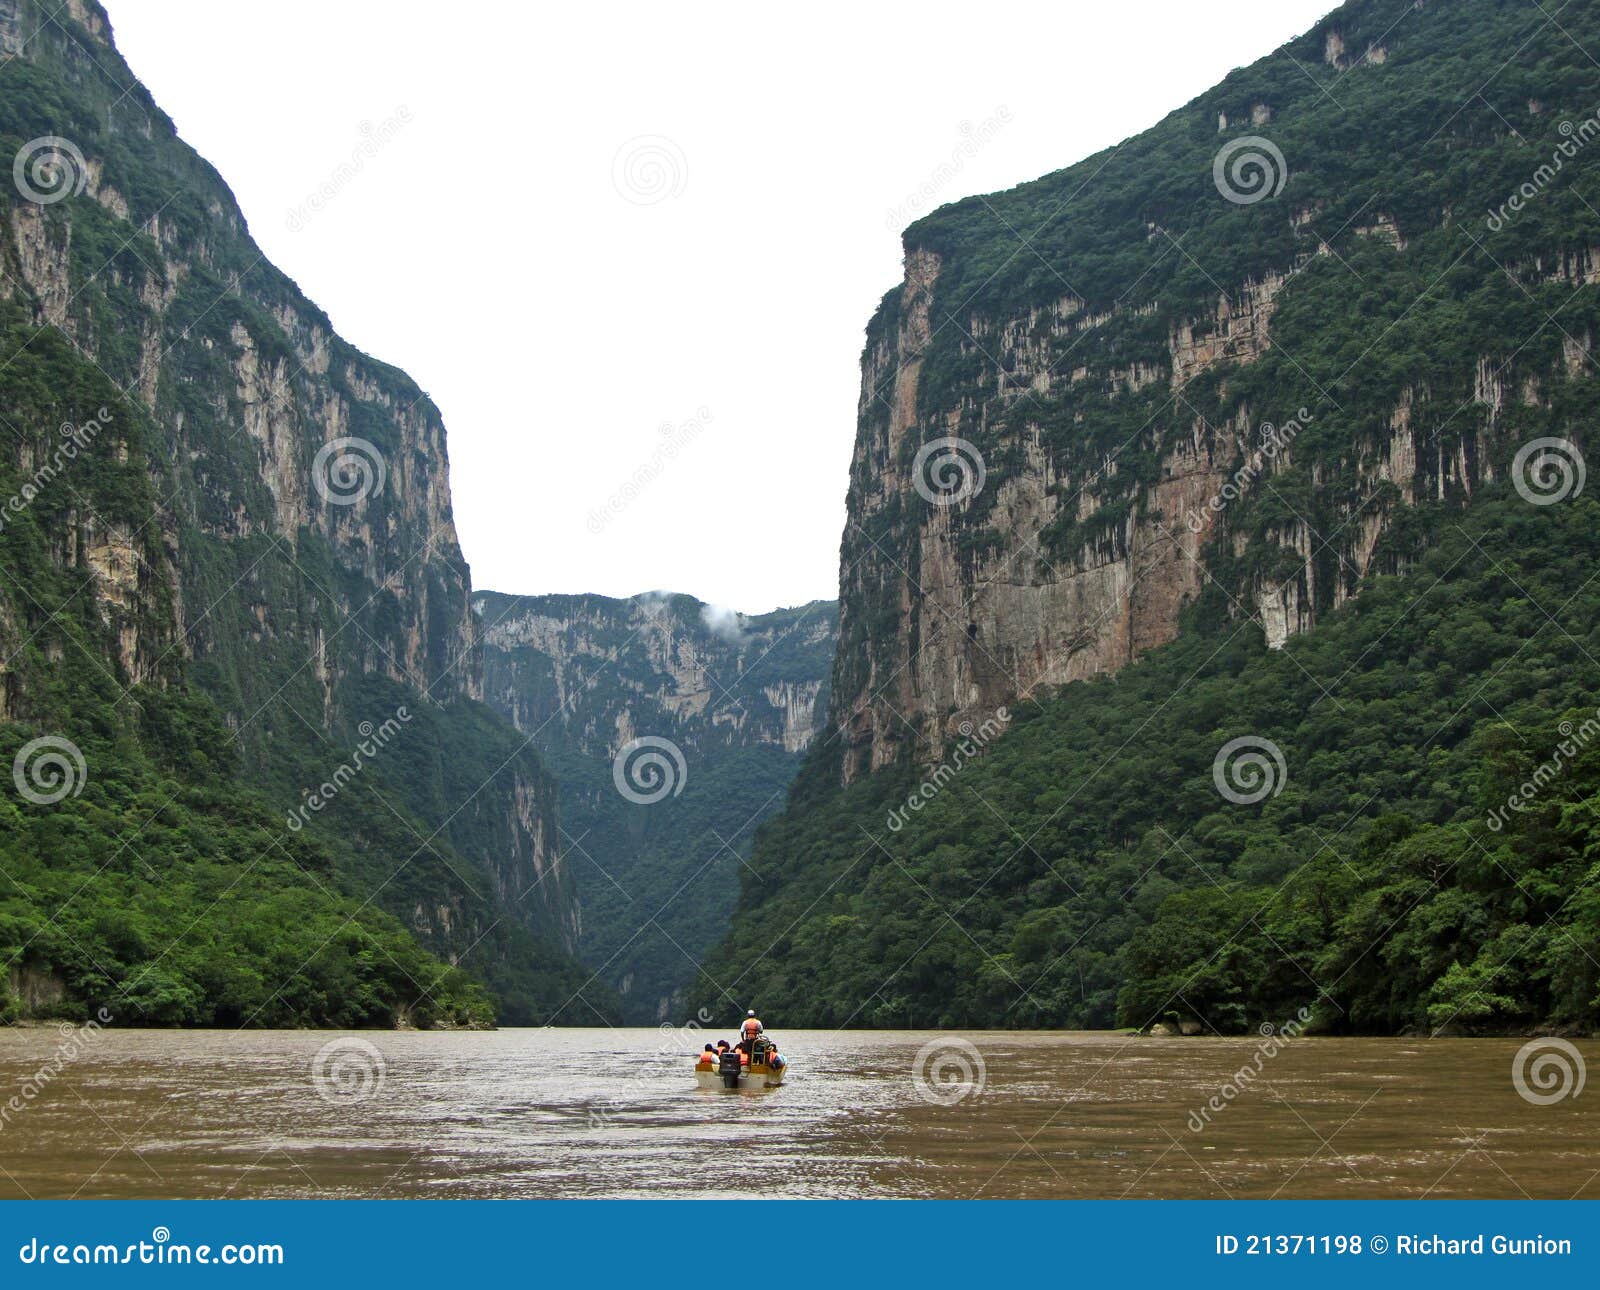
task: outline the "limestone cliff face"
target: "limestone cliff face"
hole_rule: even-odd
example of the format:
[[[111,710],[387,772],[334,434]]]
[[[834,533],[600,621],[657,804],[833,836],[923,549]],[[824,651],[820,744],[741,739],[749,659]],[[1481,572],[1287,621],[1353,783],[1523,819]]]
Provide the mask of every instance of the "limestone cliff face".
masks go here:
[[[928,319],[940,257],[912,245],[898,298],[885,307],[900,317],[864,355],[860,423],[841,561],[841,633],[865,658],[840,656],[836,715],[846,742],[845,780],[898,759],[908,740],[925,740],[920,756],[936,756],[944,738],[963,721],[1048,686],[1116,670],[1143,650],[1173,638],[1183,606],[1195,597],[1207,576],[1203,554],[1217,515],[1209,506],[1251,450],[1253,424],[1246,408],[1219,424],[1187,412],[1179,391],[1210,368],[1251,363],[1270,347],[1269,321],[1282,274],[1244,283],[1208,316],[1162,319],[1170,342],[1162,358],[1107,365],[1092,378],[1097,398],[1110,402],[1152,387],[1172,392],[1161,424],[1147,441],[1160,452],[1159,474],[1131,497],[1113,458],[1054,448],[1026,418],[998,436],[1012,408],[1091,381],[1098,336],[1121,317],[1072,296],[1013,315],[969,318],[967,345],[994,356],[995,367],[936,402],[922,394],[920,374],[930,340]],[[952,470],[975,470],[981,457],[987,498],[980,545],[968,546],[977,497],[946,506],[926,500],[906,444],[965,435],[988,442],[988,449],[955,447],[927,459],[919,479],[926,491],[943,455]],[[1063,524],[1094,527],[1094,536],[1074,549],[1046,551],[1045,534]],[[1269,631],[1281,643],[1285,610],[1275,597],[1296,595],[1276,586],[1259,591]],[[883,550],[873,526],[891,513],[904,554]],[[1136,311],[1140,327],[1160,314],[1147,305]],[[1109,502],[1120,511],[1111,524],[1096,519]],[[868,624],[894,623],[886,637]],[[889,597],[894,618],[881,614]]]
[[[184,142],[117,54],[105,15],[93,0],[0,0],[0,48],[6,56],[5,156],[27,179],[0,188],[0,305],[66,344],[113,383],[144,423],[156,509],[140,522],[82,513],[53,538],[61,567],[80,570],[109,633],[121,684],[162,683],[163,670],[182,665],[220,706],[254,776],[289,805],[324,764],[343,758],[362,722],[382,722],[400,701],[449,713],[481,696],[482,656],[470,603],[470,580],[453,524],[444,426],[438,410],[409,377],[347,345],[297,286],[263,259],[227,186]],[[552,791],[530,755],[494,778],[460,815],[441,801],[435,818],[410,821],[438,887],[422,900],[385,897],[447,956],[462,954],[503,915],[571,941],[577,920],[556,837]],[[482,865],[495,891],[470,898],[429,852],[453,845]],[[27,605],[4,604],[4,632],[27,631]],[[458,905],[453,936],[437,936],[442,919],[415,909]],[[25,711],[28,696],[7,685],[7,711]],[[24,473],[49,444],[22,444]],[[428,841],[436,824],[447,841]]]
[[[1347,5],[1284,53],[1233,76],[1150,131],[1071,169],[1008,192],[948,206],[906,231],[904,277],[868,327],[841,561],[840,653],[833,674],[833,726],[843,783],[906,757],[935,760],[958,723],[1069,682],[1112,671],[1173,637],[1201,603],[1259,629],[1274,647],[1347,601],[1369,574],[1405,571],[1404,516],[1416,507],[1457,506],[1506,475],[1513,452],[1547,421],[1553,434],[1582,435],[1559,411],[1564,391],[1592,370],[1588,332],[1527,336],[1521,326],[1465,349],[1439,278],[1455,260],[1559,307],[1561,291],[1594,281],[1595,252],[1530,220],[1511,231],[1459,213],[1441,193],[1398,193],[1381,149],[1355,163],[1325,141],[1353,127],[1309,86],[1294,87],[1291,59],[1328,61],[1363,98],[1368,130],[1384,129],[1379,102],[1403,116],[1413,64],[1449,46],[1444,17],[1419,3],[1383,44],[1370,39],[1400,10],[1377,0]],[[1492,143],[1509,128],[1474,116],[1437,144],[1450,151]],[[1261,163],[1264,195],[1242,200],[1226,163],[1242,149]],[[1517,128],[1562,141],[1554,115],[1529,100]]]
[[[8,243],[0,292],[30,308],[37,322],[60,328],[76,347],[149,412],[163,433],[169,506],[204,538],[228,545],[261,538],[291,562],[319,538],[351,583],[325,588],[332,610],[343,619],[362,614],[374,593],[385,603],[381,629],[368,626],[337,670],[378,671],[440,697],[477,694],[479,674],[468,602],[469,580],[453,528],[443,425],[437,410],[408,378],[338,341],[321,312],[261,259],[221,181],[199,186],[208,217],[197,226],[153,214],[141,222],[92,156],[85,154],[84,193],[103,209],[96,213],[80,202],[32,203],[6,193]],[[125,239],[127,250],[101,282],[85,254],[74,252],[74,237]],[[198,607],[184,627],[184,649],[202,657],[214,642]],[[41,30],[23,56],[48,56],[54,23]],[[273,619],[268,628],[296,640],[304,624]],[[180,156],[188,150],[171,136],[161,142]],[[107,293],[123,316],[107,317]]]
[[[809,745],[825,708],[826,663],[836,636],[833,604],[823,602],[755,617],[724,614],[687,596],[649,595],[620,600],[605,597],[556,595],[517,597],[483,591],[473,601],[482,623],[487,701],[541,741],[561,741],[588,755],[610,758],[640,733],[670,734],[685,748],[768,745],[799,753]]]
[[[836,607],[827,601],[753,617],[717,610],[690,597],[656,594],[621,600],[589,595],[508,596],[484,591],[474,596],[484,639],[486,701],[513,722],[541,752],[559,784],[562,845],[574,870],[582,915],[581,954],[622,996],[625,1018],[640,1024],[674,1018],[703,949],[720,939],[737,891],[737,872],[759,822],[780,808],[801,756],[823,728],[828,672],[836,645]],[[649,804],[628,800],[618,788],[618,773],[626,780],[629,745],[642,738],[671,744],[670,790]]]

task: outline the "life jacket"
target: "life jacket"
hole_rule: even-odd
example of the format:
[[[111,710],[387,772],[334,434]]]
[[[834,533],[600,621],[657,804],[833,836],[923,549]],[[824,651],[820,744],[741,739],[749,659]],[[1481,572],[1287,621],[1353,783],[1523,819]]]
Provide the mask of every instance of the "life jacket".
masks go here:
[[[762,1028],[762,1023],[756,1018],[752,1017],[746,1019],[743,1024],[742,1028],[744,1035],[748,1038],[752,1038],[761,1032]]]
[[[742,1049],[740,1050],[741,1066],[748,1066],[750,1062],[750,1054],[746,1051]]]
[[[717,1057],[715,1050],[704,1050],[698,1054],[696,1060],[697,1064],[715,1064]]]

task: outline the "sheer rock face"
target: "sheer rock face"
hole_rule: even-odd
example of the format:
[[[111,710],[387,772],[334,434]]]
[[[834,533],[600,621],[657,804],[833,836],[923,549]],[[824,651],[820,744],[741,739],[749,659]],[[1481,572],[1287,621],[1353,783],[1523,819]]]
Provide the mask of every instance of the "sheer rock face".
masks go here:
[[[1600,252],[1585,245],[1543,245],[1530,218],[1487,253],[1482,221],[1392,192],[1393,164],[1358,176],[1319,141],[1352,124],[1292,81],[1321,58],[1373,96],[1362,129],[1388,129],[1423,64],[1453,75],[1449,21],[1420,5],[1397,27],[1395,6],[1375,2],[1347,5],[1284,51],[1234,75],[1148,132],[1079,165],[1011,191],[952,204],[906,230],[903,280],[868,325],[841,561],[840,638],[830,717],[841,783],[907,758],[936,762],[955,728],[1006,703],[1117,668],[1172,637],[1206,597],[1277,647],[1350,599],[1367,574],[1409,567],[1395,521],[1412,506],[1458,505],[1500,480],[1533,424],[1559,419],[1563,389],[1593,371],[1591,334],[1581,322],[1528,346],[1525,327],[1463,364],[1447,292],[1425,292],[1454,263],[1463,282],[1511,277],[1525,296],[1549,284],[1573,290],[1600,282]],[[1523,136],[1490,113],[1453,133],[1448,148],[1519,146]],[[1240,147],[1256,149],[1268,190],[1242,200],[1218,165]],[[1351,284],[1372,293],[1358,306]]]
[[[482,657],[470,604],[470,579],[453,524],[444,426],[439,411],[409,377],[343,342],[322,312],[260,254],[230,191],[212,168],[183,142],[117,53],[106,16],[94,0],[0,0],[0,54],[13,62],[6,76],[33,76],[52,86],[58,106],[6,127],[22,140],[59,137],[71,145],[70,193],[39,201],[8,180],[0,191],[0,298],[34,326],[56,329],[139,409],[158,509],[138,531],[84,513],[56,545],[62,566],[87,571],[122,684],[158,681],[157,661],[183,662],[221,707],[253,770],[274,766],[274,726],[316,728],[337,752],[356,723],[388,715],[365,708],[376,676],[441,706],[481,696]],[[472,811],[497,813],[501,849],[483,859],[503,892],[534,890],[537,917],[576,935],[576,914],[561,867],[550,789],[533,771],[489,786]],[[27,630],[7,604],[0,631]],[[8,710],[26,709],[26,696],[7,691]]]
[[[1248,416],[1218,426],[1195,415],[1163,447],[1159,476],[1125,518],[1066,559],[1045,553],[1040,536],[1063,518],[1091,521],[1117,482],[1117,464],[1051,451],[1035,426],[1012,438],[1005,473],[985,454],[986,527],[999,539],[976,553],[961,548],[967,502],[931,506],[923,497],[905,442],[968,433],[974,419],[983,426],[1020,398],[1093,379],[1087,366],[1071,367],[1062,354],[1091,355],[1083,340],[1112,319],[1073,297],[1005,319],[972,318],[973,345],[994,344],[1000,367],[943,406],[919,404],[919,382],[929,338],[929,302],[938,271],[937,256],[909,250],[906,274],[891,342],[870,346],[863,362],[863,394],[841,566],[841,654],[836,667],[834,720],[842,736],[844,782],[893,762],[915,743],[918,756],[933,757],[960,723],[1039,689],[1116,670],[1143,650],[1173,638],[1182,608],[1199,590],[1206,573],[1201,554],[1216,522],[1207,502],[1220,493],[1249,438]],[[1180,388],[1219,363],[1247,363],[1270,347],[1267,325],[1282,276],[1246,284],[1234,302],[1224,297],[1211,317],[1172,322],[1166,363],[1113,367],[1100,381],[1111,398],[1167,381]],[[871,534],[875,516],[889,510],[901,520],[889,543]]]
[[[151,415],[167,455],[161,490],[169,508],[221,542],[268,537],[292,566],[311,533],[326,540],[340,572],[355,575],[360,588],[323,588],[340,616],[354,616],[374,592],[388,602],[381,630],[368,625],[361,665],[440,696],[475,695],[479,688],[467,573],[453,526],[443,424],[437,410],[407,377],[340,342],[319,310],[260,256],[227,187],[174,133],[140,89],[129,106],[134,122],[115,121],[107,136],[135,126],[149,137],[160,164],[178,171],[172,187],[204,207],[198,219],[174,218],[175,201],[159,212],[134,211],[109,181],[107,161],[94,152],[100,137],[70,140],[83,156],[82,191],[99,205],[90,232],[125,242],[128,249],[103,268],[75,252],[76,225],[92,213],[79,201],[32,202],[8,188],[4,197],[9,248],[0,292],[29,306],[37,322],[59,328]],[[131,77],[113,47],[103,12],[88,0],[76,0],[54,19],[21,0],[0,10],[0,26],[27,59],[78,74],[84,32],[115,75]],[[327,476],[342,458],[317,454],[335,440],[359,438],[382,487],[343,490]],[[211,642],[184,622],[184,641],[201,655]],[[304,624],[278,620],[272,625],[296,642]],[[145,341],[130,352],[129,333]],[[121,317],[108,317],[108,297]]]
[[[910,755],[933,761],[958,725],[1046,688],[1110,672],[1177,635],[1183,611],[1210,582],[1217,538],[1234,558],[1261,543],[1294,555],[1298,567],[1227,589],[1235,613],[1256,619],[1273,648],[1316,623],[1318,612],[1344,603],[1373,565],[1390,505],[1467,495],[1493,472],[1488,442],[1471,436],[1419,460],[1414,415],[1426,392],[1407,386],[1345,474],[1364,499],[1343,508],[1326,545],[1303,519],[1280,524],[1241,546],[1224,523],[1233,499],[1261,494],[1293,460],[1292,439],[1274,443],[1275,428],[1245,405],[1182,392],[1204,374],[1246,368],[1271,350],[1271,318],[1289,275],[1271,270],[1245,280],[1208,315],[1168,321],[1164,362],[1119,363],[1095,352],[1101,335],[1136,312],[1114,308],[1098,313],[1075,297],[1006,317],[972,316],[966,323],[970,347],[991,352],[997,365],[933,402],[921,390],[938,256],[911,249],[903,283],[871,330],[888,338],[868,345],[841,563],[841,651],[835,667],[831,721],[841,740],[843,783]],[[1007,415],[1020,403],[1046,404],[1051,393],[1086,385],[1101,406],[1158,384],[1172,392],[1144,438],[1158,454],[1154,475],[1131,488],[1116,457],[1048,441],[1036,421]],[[951,505],[930,504],[919,491],[913,456],[919,447],[944,436],[980,443],[985,475],[980,493]],[[1513,395],[1501,387],[1498,361],[1486,355],[1479,363],[1472,401],[1483,409],[1487,433],[1508,396],[1539,403],[1538,382]],[[1047,539],[1063,526],[1093,535],[1065,552]],[[1580,280],[1587,269],[1573,256],[1551,272]],[[1564,362],[1569,373],[1588,359],[1569,342]],[[1398,252],[1401,241],[1388,220],[1382,240]],[[1098,513],[1117,506],[1116,522],[1096,525]],[[1369,505],[1389,482],[1399,496]],[[1292,434],[1305,427],[1285,408]]]

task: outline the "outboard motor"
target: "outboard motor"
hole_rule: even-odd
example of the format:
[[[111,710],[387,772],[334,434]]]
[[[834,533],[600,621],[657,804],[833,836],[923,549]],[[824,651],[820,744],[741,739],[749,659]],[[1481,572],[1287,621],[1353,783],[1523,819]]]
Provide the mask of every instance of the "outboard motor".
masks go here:
[[[724,1088],[738,1089],[742,1068],[741,1055],[736,1049],[727,1049],[720,1054],[718,1068]]]

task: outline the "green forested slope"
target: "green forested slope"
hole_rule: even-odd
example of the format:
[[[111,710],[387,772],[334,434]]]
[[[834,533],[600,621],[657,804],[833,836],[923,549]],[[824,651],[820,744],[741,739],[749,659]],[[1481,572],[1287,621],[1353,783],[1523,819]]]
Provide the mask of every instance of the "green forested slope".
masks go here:
[[[449,961],[492,992],[502,1021],[609,1020],[615,1003],[570,957],[577,915],[556,845],[554,787],[525,740],[475,699],[480,678],[467,569],[453,531],[442,416],[408,376],[343,342],[322,312],[261,254],[227,185],[185,142],[117,53],[100,6],[19,0],[0,6],[0,150],[9,178],[0,190],[0,503],[37,487],[0,534],[0,716],[16,749],[41,736],[74,743],[88,762],[84,794],[47,807],[9,796],[0,843],[11,857],[10,938],[0,948],[24,1007],[88,1007],[112,981],[174,979],[162,1021],[275,1023],[400,1018],[415,1004],[429,1020],[427,983]],[[34,472],[56,458],[63,423],[79,424],[106,405],[114,427],[35,485]],[[353,442],[372,484],[340,498],[326,453]],[[192,850],[181,836],[187,794],[200,794],[211,841]],[[326,1004],[300,992],[320,964],[337,979],[381,983],[328,991]],[[358,749],[403,708],[410,718],[353,774]],[[181,711],[187,751],[176,752],[150,713]],[[477,1020],[488,1014],[482,990],[451,987]],[[107,813],[79,840],[68,825],[97,804]],[[384,952],[342,924],[359,909],[354,926],[393,941]],[[116,888],[111,855],[133,868]],[[226,935],[231,949],[206,950],[208,935]],[[155,819],[164,785],[178,795]],[[289,819],[314,796],[298,830]]]
[[[1600,407],[1593,343],[1600,326],[1600,70],[1575,34],[1600,24],[1600,2],[1573,0],[1559,15],[1520,0],[1351,0],[1299,38],[1117,147],[1011,191],[956,202],[907,229],[908,284],[889,293],[868,331],[860,428],[850,488],[832,722],[782,814],[759,837],[730,941],[708,958],[700,998],[826,1025],[1138,1025],[1174,1014],[1229,1029],[1317,999],[1328,1024],[1359,1027],[1594,1025],[1593,927],[1582,830],[1524,812],[1492,838],[1466,830],[1515,755],[1541,761],[1571,708],[1594,709],[1591,500],[1533,507],[1509,487],[1527,445],[1556,438],[1570,468],[1587,455]],[[1285,755],[1289,786],[1260,806],[1241,809],[1218,797],[1210,769],[1221,746],[1244,735],[1272,739]],[[896,833],[887,816],[951,749],[950,724],[1005,703],[1012,728]],[[958,504],[935,510],[907,482],[932,439],[955,434],[985,459],[985,484]],[[1259,199],[1229,200],[1212,165],[1232,144],[1279,152]],[[1104,667],[1115,679],[1052,683]],[[1294,427],[1268,454],[1270,422]],[[1503,864],[1469,863],[1481,841]]]
[[[1430,545],[1409,577],[1376,579],[1330,621],[1277,652],[1264,649],[1259,629],[1198,610],[1194,630],[1109,679],[1072,685],[1042,705],[1018,704],[1012,728],[896,832],[886,822],[918,779],[884,773],[837,795],[814,773],[759,839],[735,937],[708,959],[701,992],[708,1001],[750,1000],[791,1026],[1106,1026],[1194,1018],[1223,1031],[1286,1018],[1310,1004],[1326,1025],[1366,1030],[1451,1025],[1596,1024],[1600,902],[1594,832],[1600,803],[1600,755],[1593,746],[1498,833],[1484,820],[1564,739],[1558,723],[1594,719],[1600,687],[1600,504],[1586,498],[1540,509],[1505,495],[1427,517]],[[1252,806],[1225,800],[1212,777],[1218,750],[1241,735],[1271,739],[1285,758],[1281,791]]]
[[[0,1014],[81,1016],[103,1008],[117,1024],[309,1025],[484,1024],[494,1016],[488,997],[463,973],[427,955],[393,917],[350,894],[329,845],[288,829],[283,814],[241,779],[239,750],[210,701],[185,684],[180,651],[172,647],[149,684],[127,687],[86,569],[61,566],[57,553],[107,525],[124,524],[158,547],[148,463],[149,427],[143,413],[56,335],[31,336],[14,323],[0,333],[9,360],[0,370],[0,414],[23,450],[0,456],[0,498],[8,499],[0,528],[0,578],[7,618],[0,731],[0,897]],[[132,613],[153,638],[170,641],[170,590],[153,580]],[[25,751],[42,732],[69,741],[82,760],[48,747]],[[48,480],[34,473],[46,462],[65,469]],[[63,428],[102,427],[75,439]]]
[[[906,252],[939,265],[925,301],[905,285],[890,292],[868,328],[861,416],[842,551],[841,646],[833,683],[837,720],[876,709],[877,741],[920,757],[942,712],[920,709],[958,667],[977,681],[984,706],[1028,669],[1037,640],[1007,618],[1006,586],[1058,586],[1122,561],[1127,595],[1152,591],[1136,561],[1182,540],[1197,513],[1207,541],[1154,576],[1216,580],[1250,613],[1272,592],[1310,619],[1341,601],[1366,569],[1367,525],[1403,525],[1410,493],[1463,502],[1482,475],[1505,472],[1517,445],[1538,434],[1577,434],[1600,413],[1600,384],[1592,380],[1600,263],[1600,70],[1571,33],[1600,26],[1600,3],[1572,0],[1557,23],[1532,0],[1351,0],[1280,51],[1240,69],[1148,130],[1050,176],[945,206],[905,230]],[[1249,466],[1249,445],[1267,424],[1287,424],[1303,407],[1309,414],[1291,448],[1219,512],[1170,500],[1182,471]],[[986,484],[962,505],[936,510],[904,484],[921,449],[942,434],[965,438],[986,460]],[[1111,611],[1054,623],[1046,645],[1087,635],[1090,651],[1120,618]],[[922,563],[947,542],[962,597],[940,614],[924,594],[953,572]],[[916,425],[898,432],[890,387],[915,374]],[[1239,181],[1215,173],[1217,159],[1236,144],[1262,164]],[[825,749],[849,768],[864,755],[858,739],[834,739]],[[908,345],[922,307],[928,336]],[[1182,374],[1175,356],[1193,342]]]

